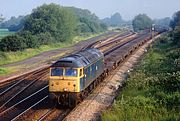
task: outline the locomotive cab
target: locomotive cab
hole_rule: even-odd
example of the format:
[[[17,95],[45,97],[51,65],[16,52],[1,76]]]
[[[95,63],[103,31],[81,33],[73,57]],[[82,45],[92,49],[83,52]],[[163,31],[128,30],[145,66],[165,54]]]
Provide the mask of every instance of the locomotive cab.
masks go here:
[[[81,68],[70,68],[66,67],[68,68],[60,67],[51,67],[50,70],[50,76],[49,87],[49,91],[54,92],[79,92],[79,85],[78,87],[79,83],[79,78],[83,77],[83,69]]]

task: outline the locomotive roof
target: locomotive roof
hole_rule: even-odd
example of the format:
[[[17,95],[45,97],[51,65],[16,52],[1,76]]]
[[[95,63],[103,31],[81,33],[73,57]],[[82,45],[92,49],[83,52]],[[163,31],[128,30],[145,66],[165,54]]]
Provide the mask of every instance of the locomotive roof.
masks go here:
[[[76,68],[85,67],[97,60],[103,57],[102,51],[101,53],[100,50],[93,48],[94,49],[89,49],[79,52],[75,54],[70,55],[66,57],[64,57],[55,62],[52,66],[53,67],[65,67]]]

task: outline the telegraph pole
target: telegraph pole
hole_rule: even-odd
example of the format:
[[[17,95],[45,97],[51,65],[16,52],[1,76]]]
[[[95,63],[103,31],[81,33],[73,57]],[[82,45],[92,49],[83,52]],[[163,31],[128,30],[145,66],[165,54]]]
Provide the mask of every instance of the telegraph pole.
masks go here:
[[[151,32],[151,36],[153,40],[154,38],[154,36],[155,32],[154,34],[155,28],[155,24],[152,24]]]
[[[152,24],[151,31],[151,36],[152,42],[154,41],[154,37],[155,33],[154,34],[155,30],[155,24]],[[150,51],[152,48],[152,43],[150,45]]]

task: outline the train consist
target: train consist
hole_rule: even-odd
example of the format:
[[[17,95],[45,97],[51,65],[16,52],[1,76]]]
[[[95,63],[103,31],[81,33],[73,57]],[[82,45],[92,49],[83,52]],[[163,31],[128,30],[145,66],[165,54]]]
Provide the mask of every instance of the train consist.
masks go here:
[[[95,49],[89,49],[82,51],[72,55],[62,58],[53,64],[50,69],[49,91],[49,97],[54,100],[59,104],[64,105],[68,105],[69,107],[73,107],[79,102],[93,90],[97,84],[101,81],[104,76],[104,56],[102,52],[99,51],[101,50]]]
[[[117,56],[113,57],[108,66],[104,59],[104,55],[108,54],[107,53],[107,52],[103,54],[99,49],[92,48],[90,49],[86,49],[82,51],[75,54],[70,55],[66,57],[62,58],[51,65],[50,69],[49,88],[49,97],[58,104],[62,105],[66,105],[70,107],[74,107],[78,103],[82,101],[98,84],[102,81],[111,70],[116,68],[123,60],[140,46],[146,42],[147,41],[151,39],[151,38],[150,34],[142,34],[140,38],[134,39],[132,42],[128,43],[130,44],[124,43],[128,45],[133,44],[130,46],[124,46],[124,47],[123,51],[117,52],[122,57]],[[154,36],[155,36],[159,33],[155,32]]]

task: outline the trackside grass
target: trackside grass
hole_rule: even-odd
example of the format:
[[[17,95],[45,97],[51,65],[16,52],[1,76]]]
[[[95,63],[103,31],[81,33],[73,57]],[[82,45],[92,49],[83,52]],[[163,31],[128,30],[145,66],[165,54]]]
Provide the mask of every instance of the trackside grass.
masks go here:
[[[19,70],[15,68],[17,67],[9,67],[7,68],[0,68],[0,76],[2,76],[15,72]]]
[[[153,48],[149,50],[149,51],[145,56],[138,66],[136,66],[134,70],[130,73],[125,85],[124,89],[120,93],[112,107],[106,111],[103,112],[102,117],[102,121],[179,121],[180,119],[180,90],[180,74],[179,70],[180,66],[179,61],[180,63],[180,48],[173,44],[168,35],[164,35],[164,36],[160,38],[153,44]]]

